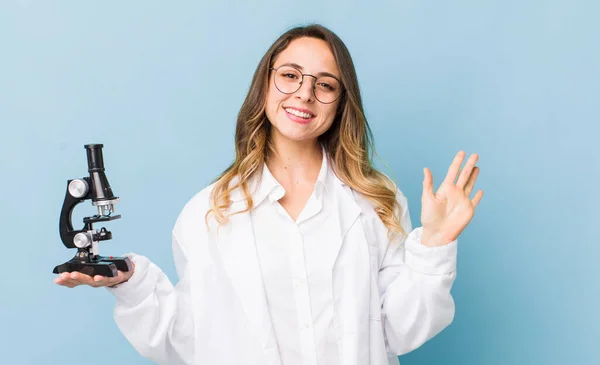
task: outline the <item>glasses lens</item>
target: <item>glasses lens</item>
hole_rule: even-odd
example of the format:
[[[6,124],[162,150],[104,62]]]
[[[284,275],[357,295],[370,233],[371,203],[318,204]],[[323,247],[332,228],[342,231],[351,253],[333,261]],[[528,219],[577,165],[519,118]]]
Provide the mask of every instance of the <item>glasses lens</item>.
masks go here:
[[[320,102],[325,103],[330,103],[336,100],[339,96],[341,92],[341,87],[340,82],[336,79],[332,77],[326,76],[321,76],[316,80],[315,85],[315,96]]]
[[[300,88],[300,83],[302,80],[302,75],[296,68],[284,66],[279,68],[276,72],[274,79],[276,87],[283,93],[293,93]]]
[[[302,73],[296,68],[288,66],[285,66],[278,68],[274,76],[275,87],[283,93],[290,94],[295,93],[301,87],[302,77]],[[340,82],[335,78],[328,76],[322,76],[315,80],[314,89],[314,96],[322,103],[332,103],[340,96],[342,89]]]

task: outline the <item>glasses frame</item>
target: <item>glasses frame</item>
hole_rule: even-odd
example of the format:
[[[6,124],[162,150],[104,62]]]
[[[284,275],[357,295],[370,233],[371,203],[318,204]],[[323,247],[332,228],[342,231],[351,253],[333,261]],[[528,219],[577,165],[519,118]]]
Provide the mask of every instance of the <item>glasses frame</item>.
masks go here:
[[[311,74],[303,73],[297,68],[293,66],[289,65],[283,65],[278,67],[270,67],[268,70],[277,72],[279,68],[284,67],[289,67],[294,69],[298,71],[302,77],[298,87],[295,91],[287,93],[282,91],[277,85],[275,81],[275,76],[273,79],[275,87],[282,93],[288,95],[293,94],[300,90],[304,81],[304,77],[307,76],[314,77],[315,81],[312,86],[312,93],[316,100],[323,104],[330,104],[336,102],[341,96],[345,91],[345,89],[342,82],[336,77],[328,75],[327,77],[331,77],[338,81],[341,89],[338,96],[334,100],[330,102],[322,102],[316,95],[316,81],[320,78]]]

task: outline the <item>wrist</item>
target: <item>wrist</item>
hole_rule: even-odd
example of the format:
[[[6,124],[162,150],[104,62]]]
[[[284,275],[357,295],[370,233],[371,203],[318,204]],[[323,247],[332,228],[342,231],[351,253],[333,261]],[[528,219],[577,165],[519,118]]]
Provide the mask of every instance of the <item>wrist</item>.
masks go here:
[[[456,239],[448,237],[441,233],[437,232],[433,232],[423,227],[420,239],[420,243],[425,246],[432,247],[436,247],[445,245],[450,243]]]

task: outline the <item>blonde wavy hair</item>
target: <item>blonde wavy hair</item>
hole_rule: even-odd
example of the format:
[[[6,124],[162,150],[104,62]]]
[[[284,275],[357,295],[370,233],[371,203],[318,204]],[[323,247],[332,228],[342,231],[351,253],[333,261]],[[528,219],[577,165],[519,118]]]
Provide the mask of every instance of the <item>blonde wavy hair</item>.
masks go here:
[[[272,65],[277,56],[295,39],[302,37],[311,37],[325,41],[330,47],[341,73],[341,80],[344,88],[333,123],[329,129],[318,138],[330,159],[332,169],[337,177],[357,192],[362,194],[372,202],[378,215],[387,228],[391,237],[399,233],[405,234],[400,222],[401,210],[396,198],[395,185],[388,177],[374,168],[372,161],[374,150],[372,133],[365,116],[357,78],[353,62],[349,52],[342,40],[334,33],[322,25],[312,24],[290,29],[279,37],[271,46],[261,60],[256,69],[247,95],[238,114],[235,135],[235,148],[236,156],[234,162],[213,181],[214,185],[211,195],[211,208],[206,215],[206,220],[212,215],[220,225],[227,223],[230,215],[249,211],[254,207],[248,182],[261,174],[264,163],[274,150],[270,138],[271,125],[266,116],[265,109]],[[231,205],[230,193],[236,189],[242,189],[246,200],[246,209],[238,212],[228,212]]]

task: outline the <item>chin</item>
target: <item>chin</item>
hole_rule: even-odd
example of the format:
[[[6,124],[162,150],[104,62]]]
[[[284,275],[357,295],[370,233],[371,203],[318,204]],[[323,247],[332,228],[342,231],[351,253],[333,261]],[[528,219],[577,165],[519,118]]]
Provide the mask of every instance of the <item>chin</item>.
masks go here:
[[[279,123],[273,125],[273,133],[280,135],[277,137],[281,137],[288,140],[300,142],[314,139],[318,137],[312,133],[307,133],[310,132],[306,130],[306,126],[296,125],[292,122],[288,121],[279,122]]]
[[[276,133],[281,137],[288,140],[300,142],[317,138],[313,136],[299,131],[281,130],[276,128]]]

